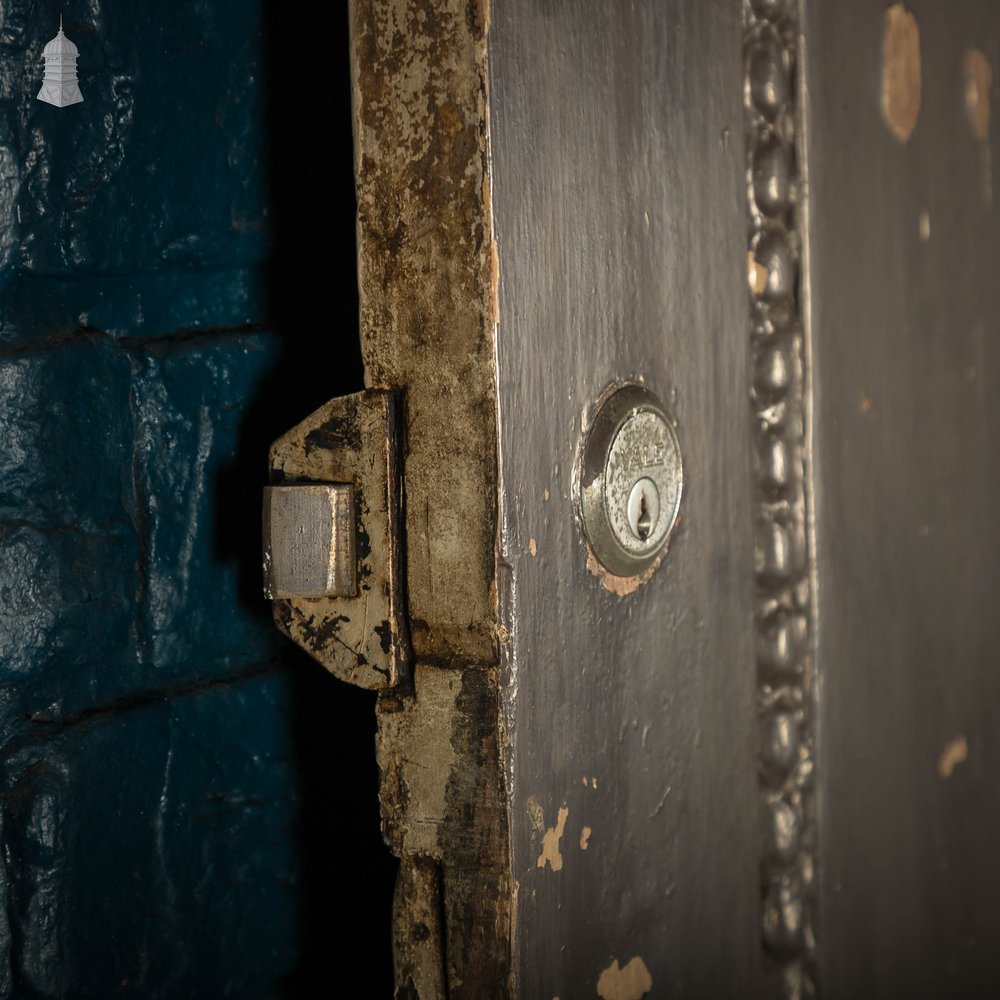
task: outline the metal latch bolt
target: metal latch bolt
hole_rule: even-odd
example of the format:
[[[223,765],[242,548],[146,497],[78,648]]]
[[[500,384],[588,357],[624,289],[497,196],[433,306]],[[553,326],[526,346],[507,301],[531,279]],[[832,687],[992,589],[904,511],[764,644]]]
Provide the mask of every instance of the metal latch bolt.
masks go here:
[[[263,493],[264,593],[272,599],[276,627],[338,677],[363,688],[378,690],[395,687],[407,678],[410,652],[403,599],[400,518],[402,491],[401,462],[395,397],[390,391],[375,389],[331,400],[277,440],[270,449],[270,484]]]
[[[263,502],[263,562],[265,595],[269,598],[289,598],[354,597],[357,593],[355,494],[353,484],[294,485],[265,487]]]

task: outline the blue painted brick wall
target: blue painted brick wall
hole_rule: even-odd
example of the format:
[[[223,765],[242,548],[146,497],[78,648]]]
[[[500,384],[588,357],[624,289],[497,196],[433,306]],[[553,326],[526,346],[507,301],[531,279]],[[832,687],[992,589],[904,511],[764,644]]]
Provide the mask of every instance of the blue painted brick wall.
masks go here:
[[[372,700],[321,678],[276,635],[259,592],[257,508],[267,442],[339,389],[335,378],[288,387],[289,337],[301,344],[310,316],[294,315],[280,275],[269,203],[267,56],[261,44],[270,15],[253,0],[197,0],[139,5],[116,0],[54,5],[26,0],[0,0],[0,841],[0,997],[227,997],[288,995],[315,926],[308,899],[333,880],[329,861],[317,861],[315,822],[332,824],[330,802],[309,806],[310,785],[336,800],[340,773],[357,743],[326,743],[318,706],[368,720]],[[62,11],[67,36],[77,44],[83,104],[61,109],[38,102],[42,46],[54,33]],[[371,835],[362,850],[376,857],[374,764],[371,743],[363,743]],[[270,197],[288,187],[288,166],[273,173]],[[339,944],[357,953],[358,939],[345,932]],[[335,853],[344,847],[332,836],[323,847]]]

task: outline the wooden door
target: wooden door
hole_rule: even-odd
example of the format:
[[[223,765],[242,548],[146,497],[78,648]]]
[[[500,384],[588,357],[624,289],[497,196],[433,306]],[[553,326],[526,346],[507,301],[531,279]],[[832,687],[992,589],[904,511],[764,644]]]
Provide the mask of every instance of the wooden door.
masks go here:
[[[527,997],[981,995],[996,989],[997,891],[997,628],[997,374],[992,69],[1000,58],[1000,13],[989,3],[660,0],[613,3],[353,0],[352,14],[362,344],[368,385],[397,391],[402,404],[405,582],[411,652],[407,679],[378,696],[384,834],[402,862],[394,928],[398,995]],[[676,432],[684,467],[679,516],[657,565],[633,577],[607,568],[581,520],[581,457],[609,390],[628,383],[654,394]]]

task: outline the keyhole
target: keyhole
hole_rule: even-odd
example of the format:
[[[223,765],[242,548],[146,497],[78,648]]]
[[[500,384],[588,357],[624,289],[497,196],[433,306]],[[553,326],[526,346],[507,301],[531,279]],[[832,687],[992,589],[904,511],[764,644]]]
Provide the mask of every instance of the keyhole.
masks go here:
[[[649,477],[644,477],[635,483],[629,495],[626,508],[628,525],[634,538],[643,543],[647,542],[653,535],[660,517],[660,501],[656,484]]]
[[[642,542],[646,540],[651,532],[652,528],[652,520],[650,514],[646,491],[643,489],[641,493],[640,502],[640,509],[636,527],[638,536]]]

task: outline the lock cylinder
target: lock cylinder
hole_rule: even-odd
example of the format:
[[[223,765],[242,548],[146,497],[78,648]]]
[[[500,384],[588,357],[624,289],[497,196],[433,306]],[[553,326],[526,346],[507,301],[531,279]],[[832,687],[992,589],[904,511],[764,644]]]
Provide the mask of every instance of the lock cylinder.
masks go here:
[[[655,563],[665,547],[678,516],[683,480],[681,455],[678,437],[660,401],[643,385],[631,382],[612,391],[601,401],[584,441],[579,464],[579,501],[583,530],[595,557],[607,572],[624,578],[639,575]]]

